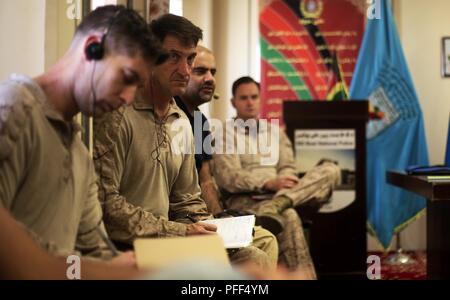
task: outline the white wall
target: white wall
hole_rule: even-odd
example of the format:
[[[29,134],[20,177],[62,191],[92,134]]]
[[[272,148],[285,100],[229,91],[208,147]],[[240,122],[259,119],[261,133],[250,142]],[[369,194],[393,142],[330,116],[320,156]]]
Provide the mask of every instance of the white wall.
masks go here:
[[[441,78],[441,37],[450,35],[450,19],[447,15],[450,11],[450,1],[444,0],[425,1],[421,0],[395,0],[396,19],[404,51],[421,105],[424,117],[425,128],[429,154],[430,164],[443,164],[446,143],[450,108],[450,78]],[[426,216],[407,227],[401,234],[401,241],[404,249],[426,249]],[[375,240],[369,239],[369,249],[377,249]]]
[[[213,14],[214,18],[213,22],[214,30],[213,40],[218,68],[217,81],[218,79],[217,90],[221,96],[220,101],[215,101],[210,114],[214,117],[222,119],[229,118],[233,115],[233,110],[230,109],[231,87],[234,80],[241,76],[248,74],[248,52],[249,46],[248,23],[248,1],[236,0],[228,0],[226,1],[215,1]]]
[[[450,11],[450,1],[444,0],[423,1],[419,0],[398,0],[400,8],[399,28],[405,53],[420,101],[424,116],[425,128],[430,160],[430,164],[442,164],[444,160],[450,109],[450,78],[441,78],[441,37],[450,35],[450,19],[447,15]],[[418,240],[417,246],[421,249],[426,249],[426,218],[423,218],[406,230],[404,239],[407,245],[408,241]],[[417,231],[413,232],[416,227]]]
[[[204,46],[214,51],[212,38],[213,36],[213,0],[189,0],[183,2],[183,16],[187,18],[192,22],[203,30],[203,40],[199,43]]]
[[[424,113],[425,127],[431,164],[442,164],[444,159],[450,108],[450,78],[441,78],[441,37],[450,35],[450,1],[444,0],[423,1],[419,0],[398,0],[400,4],[400,20],[399,25],[405,53],[421,104]]]
[[[216,91],[220,94],[220,100],[214,102],[209,106],[210,116],[216,118],[223,120],[234,115],[234,110],[230,105],[232,83],[238,78],[246,75],[259,76],[259,61],[255,55],[258,45],[258,0],[185,0],[183,3],[183,15],[204,30],[205,37],[202,44],[213,50],[216,58],[217,68],[217,87]]]
[[[213,42],[213,4],[213,0],[190,0],[182,2],[183,10],[182,15],[189,19],[192,22],[203,30],[203,40],[199,44],[204,46],[214,51]],[[200,109],[207,117],[211,117],[211,105],[205,104],[200,107]],[[220,71],[220,66],[218,66],[218,67]]]
[[[45,31],[45,0],[1,0],[0,19],[0,81],[4,80],[12,73],[20,73],[32,76],[36,76],[44,71],[45,59],[44,51]]]

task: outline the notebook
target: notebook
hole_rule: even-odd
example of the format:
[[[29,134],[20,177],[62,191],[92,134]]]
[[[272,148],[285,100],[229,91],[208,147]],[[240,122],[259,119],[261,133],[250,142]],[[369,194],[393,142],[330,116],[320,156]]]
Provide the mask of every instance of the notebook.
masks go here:
[[[226,266],[230,266],[228,256],[221,238],[215,234],[210,234],[206,235],[199,235],[186,237],[164,238],[143,238],[134,240],[134,246],[137,264],[139,269],[159,269],[180,262],[193,261],[197,260],[202,261],[208,260],[212,262],[221,263]]]
[[[202,221],[203,222],[216,225],[218,234],[223,240],[225,248],[229,249],[246,247],[252,244],[253,238],[253,228],[255,224],[255,215],[248,215],[246,216],[234,217],[228,218],[208,220]]]

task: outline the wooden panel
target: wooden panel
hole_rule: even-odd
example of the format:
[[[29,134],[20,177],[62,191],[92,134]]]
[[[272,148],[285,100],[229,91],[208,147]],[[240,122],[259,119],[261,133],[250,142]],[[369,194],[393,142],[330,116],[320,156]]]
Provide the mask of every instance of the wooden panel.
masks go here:
[[[366,229],[366,165],[365,161],[366,147],[366,123],[368,119],[368,103],[363,101],[328,102],[315,101],[293,101],[284,103],[284,115],[286,127],[286,133],[293,142],[295,129],[354,129],[356,136],[356,145],[355,149],[356,159],[356,182],[355,186],[356,194],[356,200],[350,205],[339,211],[331,213],[317,213],[317,208],[311,207],[299,207],[297,210],[303,221],[307,225],[309,232],[310,251],[314,261],[319,278],[324,279],[338,278],[343,279],[366,279],[367,240]]]

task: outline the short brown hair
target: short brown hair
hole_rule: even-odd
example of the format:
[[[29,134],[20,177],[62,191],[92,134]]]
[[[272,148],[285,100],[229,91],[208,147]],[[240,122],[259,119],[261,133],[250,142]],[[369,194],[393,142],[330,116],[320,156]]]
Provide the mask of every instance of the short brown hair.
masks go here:
[[[257,87],[259,91],[260,89],[260,83],[256,81],[251,77],[247,76],[245,76],[238,79],[233,83],[232,88],[232,92],[233,98],[235,95],[237,90],[240,85],[245,84],[254,83]]]
[[[102,31],[105,36],[104,45],[105,53],[112,52],[120,53],[132,57],[141,54],[143,58],[149,61],[156,61],[164,52],[160,44],[148,27],[147,23],[138,13],[131,9],[128,9],[121,5],[107,5],[96,9],[86,16],[78,27],[75,33],[75,37],[87,35],[93,31]]]
[[[166,14],[151,22],[150,26],[153,33],[159,40],[161,44],[168,35],[176,37],[184,46],[197,46],[198,42],[203,38],[203,34],[202,30],[186,18],[171,14]]]

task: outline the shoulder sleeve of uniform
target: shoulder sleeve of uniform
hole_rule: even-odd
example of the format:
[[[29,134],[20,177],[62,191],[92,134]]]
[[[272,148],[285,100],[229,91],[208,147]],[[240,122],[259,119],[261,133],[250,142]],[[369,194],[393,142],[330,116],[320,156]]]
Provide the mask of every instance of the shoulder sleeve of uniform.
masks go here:
[[[20,91],[17,87],[3,84],[0,87],[0,200],[3,206],[7,208],[11,206],[13,200],[23,178],[26,167],[26,162],[30,160],[31,151],[33,142],[32,135],[31,120],[32,102],[28,95]]]
[[[120,188],[127,150],[132,136],[132,130],[129,123],[128,110],[124,108],[118,111],[108,114],[95,121],[95,135],[94,158],[95,168],[97,172],[98,190],[98,196],[103,209],[105,226],[110,237],[114,240],[131,244],[136,237],[151,237],[184,236],[186,233],[186,225],[168,221],[164,218],[158,217],[147,211],[142,207],[133,205],[121,194]]]
[[[21,134],[25,129],[29,120],[33,103],[30,96],[13,84],[2,84],[0,87],[0,161],[1,161],[9,157],[15,145],[18,141]]]
[[[99,157],[112,150],[117,142],[120,128],[125,116],[125,109],[126,108],[122,107],[117,110],[94,119],[94,133],[95,137],[94,154],[94,159]]]

